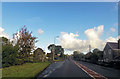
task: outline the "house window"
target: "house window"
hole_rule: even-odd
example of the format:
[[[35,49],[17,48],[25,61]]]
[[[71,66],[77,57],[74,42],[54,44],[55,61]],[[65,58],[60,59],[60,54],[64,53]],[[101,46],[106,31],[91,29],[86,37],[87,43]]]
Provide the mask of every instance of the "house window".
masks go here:
[[[108,54],[111,54],[112,50],[110,48],[108,52],[110,53]]]

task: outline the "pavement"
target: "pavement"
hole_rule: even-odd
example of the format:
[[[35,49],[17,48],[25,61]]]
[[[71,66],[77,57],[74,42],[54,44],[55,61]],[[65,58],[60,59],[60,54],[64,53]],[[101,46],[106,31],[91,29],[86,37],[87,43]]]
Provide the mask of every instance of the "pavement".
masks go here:
[[[105,67],[98,65],[86,62],[80,61],[75,61],[70,59],[66,59],[65,61],[56,62],[50,65],[43,73],[38,76],[38,77],[49,78],[73,78],[88,79],[111,79],[115,78],[116,79],[120,79],[120,70],[115,69],[111,68]]]

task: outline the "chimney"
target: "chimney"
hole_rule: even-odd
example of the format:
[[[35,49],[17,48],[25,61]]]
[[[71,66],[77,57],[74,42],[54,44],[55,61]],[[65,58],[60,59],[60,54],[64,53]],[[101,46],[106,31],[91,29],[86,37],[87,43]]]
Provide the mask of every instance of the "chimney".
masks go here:
[[[118,41],[118,49],[120,49],[120,38]]]

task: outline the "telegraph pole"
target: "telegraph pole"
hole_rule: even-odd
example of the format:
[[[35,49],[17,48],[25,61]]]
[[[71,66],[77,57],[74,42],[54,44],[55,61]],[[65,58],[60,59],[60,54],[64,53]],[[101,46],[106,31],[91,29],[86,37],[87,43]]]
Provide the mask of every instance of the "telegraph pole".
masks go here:
[[[54,55],[55,49],[55,45],[53,45],[52,48],[53,58],[53,62],[54,60]]]
[[[52,52],[53,52],[53,61],[54,59],[55,47],[56,38],[59,38],[59,36],[55,36],[54,39],[54,44]]]
[[[89,45],[89,52],[91,52],[91,45]]]

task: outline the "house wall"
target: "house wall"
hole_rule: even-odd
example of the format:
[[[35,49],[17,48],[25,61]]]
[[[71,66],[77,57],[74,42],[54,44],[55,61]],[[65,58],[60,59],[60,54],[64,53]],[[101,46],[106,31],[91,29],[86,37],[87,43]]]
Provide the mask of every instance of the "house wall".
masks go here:
[[[114,55],[113,53],[114,59],[116,59],[120,57],[120,49],[114,49]]]
[[[114,53],[110,46],[107,44],[106,45],[103,52],[103,60],[107,62],[109,62],[113,60],[113,53]]]

